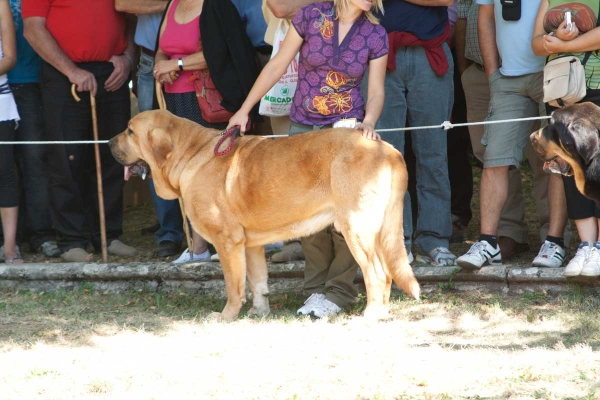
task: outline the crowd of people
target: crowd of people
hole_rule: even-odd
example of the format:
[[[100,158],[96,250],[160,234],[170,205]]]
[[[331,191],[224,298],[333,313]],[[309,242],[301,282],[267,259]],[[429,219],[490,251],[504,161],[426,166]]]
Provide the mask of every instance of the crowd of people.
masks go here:
[[[73,84],[78,92],[91,92],[97,100],[99,139],[109,139],[125,129],[130,116],[130,82],[132,78],[140,112],[157,108],[160,95],[171,113],[219,130],[235,125],[258,134],[269,123],[271,132],[295,134],[350,124],[370,140],[386,140],[407,156],[413,187],[405,196],[404,233],[409,260],[413,262],[413,249],[435,264],[472,269],[499,263],[529,249],[520,169],[524,154],[533,172],[533,188],[542,246],[532,263],[539,267],[562,267],[570,235],[568,219],[574,220],[581,243],[565,267],[565,276],[600,276],[600,212],[596,204],[579,193],[572,178],[545,172],[527,137],[540,123],[539,119],[471,126],[463,131],[434,128],[413,131],[376,132],[384,129],[437,125],[451,118],[477,122],[545,116],[553,110],[543,103],[543,68],[547,60],[568,53],[584,60],[588,95],[583,100],[600,104],[599,86],[600,0],[535,0],[518,2],[517,8],[499,0],[100,0],[92,2],[33,0],[0,0],[0,141],[66,141],[92,139],[89,96],[77,102],[70,93]],[[31,250],[72,263],[90,260],[89,244],[98,251],[101,243],[92,145],[0,146],[0,213],[4,235],[0,256],[7,263],[23,263],[18,236],[27,241]],[[274,262],[306,259],[304,290],[311,295],[297,313],[319,317],[338,313],[358,300],[353,282],[358,266],[340,233],[331,227],[308,237],[280,244],[282,250],[271,257]],[[155,233],[157,257],[177,257],[173,263],[218,259],[200,235],[193,232],[193,245],[179,255],[184,239],[184,224],[178,202],[157,196],[150,178],[149,185],[159,226]],[[123,225],[123,170],[104,145],[101,149],[108,254],[133,257],[137,251],[119,240]],[[299,53],[298,81],[289,116],[264,118],[258,114],[258,104]],[[198,71],[208,71],[222,98],[222,106],[233,115],[229,119],[209,123],[199,107],[194,84]],[[464,240],[472,214],[473,182],[470,153],[483,168],[480,183],[480,235],[468,252],[458,257],[449,250],[450,243]],[[274,33],[282,18],[290,25],[279,51],[272,57]],[[564,11],[571,11],[572,22],[567,24]]]

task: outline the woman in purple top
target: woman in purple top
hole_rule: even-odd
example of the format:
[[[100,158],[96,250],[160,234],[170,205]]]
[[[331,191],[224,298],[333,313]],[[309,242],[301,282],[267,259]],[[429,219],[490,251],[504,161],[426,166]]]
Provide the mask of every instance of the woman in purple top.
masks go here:
[[[384,99],[384,82],[388,48],[386,30],[378,24],[370,9],[383,11],[382,0],[336,0],[332,2],[316,3],[305,7],[297,13],[277,55],[266,65],[239,111],[230,120],[229,126],[237,125],[245,127],[251,109],[281,77],[296,54],[300,51],[298,83],[291,110],[290,117],[294,123],[313,126],[330,125],[344,118],[355,118],[362,121],[360,125],[365,137],[378,138],[374,126],[382,110]],[[366,105],[361,94],[360,87],[366,68],[369,67],[368,98]]]
[[[300,52],[297,87],[289,116],[292,122],[289,135],[330,127],[342,119],[355,119],[360,121],[355,127],[361,130],[364,137],[375,140],[381,139],[374,128],[383,108],[384,98],[384,85],[388,48],[388,41],[385,29],[379,25],[373,12],[383,13],[382,0],[335,0],[331,2],[316,3],[306,6],[297,13],[279,51],[264,68],[239,111],[230,119],[229,126],[239,125],[243,132],[251,109],[283,75],[296,54]],[[306,261],[304,283],[304,291],[312,294],[298,311],[299,315],[310,315],[316,318],[335,314],[356,302],[358,292],[353,282],[357,272],[358,266],[340,233],[331,227],[301,240]],[[362,98],[361,83],[367,68],[369,68],[367,102]]]

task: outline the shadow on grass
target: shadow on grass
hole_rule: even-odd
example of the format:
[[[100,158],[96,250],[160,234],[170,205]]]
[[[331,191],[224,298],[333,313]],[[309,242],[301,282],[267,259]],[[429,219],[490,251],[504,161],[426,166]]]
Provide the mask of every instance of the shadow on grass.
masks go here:
[[[172,292],[130,292],[115,294],[93,290],[92,285],[83,283],[79,290],[48,293],[19,292],[0,290],[0,346],[15,345],[27,348],[38,342],[69,346],[93,346],[92,336],[112,336],[123,331],[142,331],[161,336],[172,330],[177,323],[203,323],[211,312],[223,310],[225,299],[207,297],[182,291]],[[597,317],[600,301],[597,297],[589,296],[583,287],[561,297],[552,297],[528,294],[516,297],[507,297],[478,293],[451,293],[442,291],[424,296],[421,303],[417,303],[403,294],[392,292],[392,315],[394,319],[404,321],[408,324],[422,320],[442,317],[451,321],[451,329],[428,332],[434,336],[432,343],[436,342],[435,335],[447,346],[453,347],[453,336],[462,337],[466,331],[456,321],[467,314],[485,322],[488,329],[493,329],[504,322],[492,320],[494,314],[500,313],[510,320],[519,321],[524,324],[557,318],[564,319],[570,328],[565,331],[549,330],[541,332],[528,330],[522,326],[515,330],[514,335],[526,340],[514,345],[499,343],[486,345],[479,343],[467,344],[467,347],[509,350],[522,349],[524,345],[531,347],[555,348],[558,342],[568,347],[584,342],[595,350],[600,349],[600,321]],[[271,314],[263,320],[284,323],[297,320],[296,311],[306,297],[297,294],[276,295],[270,298]],[[351,317],[360,315],[366,304],[365,295],[361,293],[357,304],[345,314]],[[239,318],[244,318],[251,306],[251,300],[243,308]],[[329,323],[336,323],[335,317]]]

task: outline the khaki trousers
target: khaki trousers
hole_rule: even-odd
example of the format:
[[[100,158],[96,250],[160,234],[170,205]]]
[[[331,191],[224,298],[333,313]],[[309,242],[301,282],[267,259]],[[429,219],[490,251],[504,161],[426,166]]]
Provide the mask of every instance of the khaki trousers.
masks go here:
[[[359,266],[352,255],[342,234],[330,226],[301,240],[302,249],[305,256],[304,284],[302,289],[307,293],[320,293],[325,294],[327,299],[342,308],[346,308],[357,302],[358,290],[354,282]],[[332,126],[311,126],[292,123],[289,133],[293,135],[331,127]]]

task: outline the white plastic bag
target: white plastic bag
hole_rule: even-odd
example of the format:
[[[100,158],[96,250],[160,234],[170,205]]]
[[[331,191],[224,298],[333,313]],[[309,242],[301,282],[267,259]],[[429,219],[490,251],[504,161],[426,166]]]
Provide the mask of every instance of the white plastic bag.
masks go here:
[[[272,87],[260,101],[259,114],[265,116],[285,116],[289,115],[293,98],[296,88],[298,77],[298,64],[299,54],[297,54],[288,67],[287,70],[277,83]],[[281,19],[274,35],[273,48],[271,59],[276,55],[287,33],[289,27],[289,23],[285,19]]]

